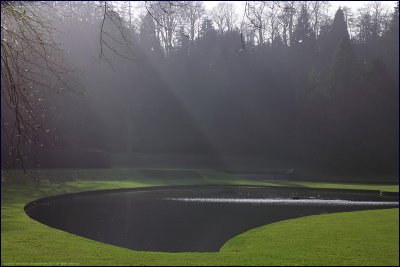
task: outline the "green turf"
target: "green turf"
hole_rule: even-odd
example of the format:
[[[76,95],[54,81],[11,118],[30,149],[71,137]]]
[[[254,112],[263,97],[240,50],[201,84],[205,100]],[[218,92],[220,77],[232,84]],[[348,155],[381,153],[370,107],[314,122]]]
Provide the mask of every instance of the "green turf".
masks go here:
[[[265,186],[281,186],[300,187],[321,188],[344,189],[348,189],[371,190],[377,190],[389,192],[399,192],[399,185],[388,185],[366,184],[339,183],[310,182],[298,181],[251,181],[250,183],[246,180],[233,180],[232,183],[238,185],[244,185],[249,184]]]
[[[237,262],[244,265],[248,262],[261,265],[265,264],[274,265],[318,265],[322,266],[329,265],[399,265],[399,234],[398,209],[379,210],[348,212],[311,216],[279,222],[251,230],[234,238],[225,244],[221,251],[222,253],[235,251],[241,254]],[[247,253],[241,253],[244,247]]]
[[[268,186],[284,186],[299,187],[322,188],[350,189],[377,190],[392,192],[399,192],[399,185],[387,185],[355,183],[344,183],[296,181],[258,180],[245,180],[233,174],[216,170],[204,169],[185,169],[161,168],[155,170],[172,171],[191,171],[197,173],[199,178],[172,179],[169,177],[158,177],[149,179],[142,174],[140,170],[153,170],[155,169],[117,168],[111,168],[107,169],[40,169],[30,171],[30,177],[24,175],[23,171],[2,171],[2,178],[7,183],[15,184],[15,183],[27,185],[32,184],[31,177],[35,177],[47,183],[52,183],[80,181],[119,181],[121,186],[125,182],[133,181],[150,185],[165,185],[188,184],[194,185],[211,184],[253,185]],[[83,187],[81,182],[79,187]]]
[[[247,232],[232,239],[217,253],[171,253],[139,252],[113,246],[90,240],[48,227],[30,219],[23,211],[23,206],[28,202],[40,197],[80,191],[114,188],[179,184],[206,184],[241,183],[240,180],[231,180],[229,176],[218,178],[218,172],[208,171],[202,174],[203,178],[186,181],[178,180],[146,180],[138,176],[134,179],[122,179],[115,181],[106,181],[107,175],[98,170],[99,174],[104,176],[104,180],[91,181],[92,173],[88,170],[84,176],[82,171],[76,171],[73,182],[48,182],[36,187],[28,183],[21,185],[2,185],[1,254],[1,265],[173,265],[370,265],[399,265],[398,209],[390,209],[331,214],[305,217],[271,224]],[[330,184],[301,183],[297,186],[328,187]],[[364,189],[383,188],[373,185],[363,185]],[[392,186],[384,189],[394,191],[398,190],[398,186]],[[340,188],[350,186],[335,184],[331,187]],[[117,175],[123,176],[125,172],[134,172],[126,170]]]

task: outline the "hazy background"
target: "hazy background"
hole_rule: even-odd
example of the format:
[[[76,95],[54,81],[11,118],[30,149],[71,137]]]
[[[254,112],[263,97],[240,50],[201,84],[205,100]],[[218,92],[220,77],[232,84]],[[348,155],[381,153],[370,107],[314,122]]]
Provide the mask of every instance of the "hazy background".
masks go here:
[[[291,2],[293,13],[289,14],[282,7],[291,3],[283,1],[281,8],[268,3],[263,14],[257,14],[259,2],[251,2],[255,9],[243,18],[239,2],[225,4],[194,2],[185,7],[165,6],[174,12],[166,13],[159,9],[159,2],[137,3],[122,2],[110,4],[115,12],[104,21],[96,2],[76,2],[50,2],[59,19],[54,21],[55,37],[63,49],[63,62],[72,72],[65,80],[75,89],[83,93],[71,93],[61,88],[56,92],[33,85],[34,97],[40,100],[39,120],[53,136],[26,148],[37,156],[38,161],[27,159],[27,166],[55,167],[168,166],[217,168],[229,170],[266,171],[276,168],[283,170],[295,169],[316,172],[344,174],[377,174],[393,176],[398,172],[398,15],[393,2],[321,2],[320,11],[316,11],[314,2]],[[105,59],[99,60],[100,42],[100,26],[103,21],[109,47],[103,46]],[[2,163],[4,167],[18,167],[11,161],[6,161],[10,144],[2,146]],[[12,121],[12,114],[3,111],[2,116]],[[123,44],[127,40],[132,43],[131,50]],[[352,8],[337,11],[338,5]],[[122,37],[119,25],[124,29]],[[260,25],[251,20],[259,20]]]

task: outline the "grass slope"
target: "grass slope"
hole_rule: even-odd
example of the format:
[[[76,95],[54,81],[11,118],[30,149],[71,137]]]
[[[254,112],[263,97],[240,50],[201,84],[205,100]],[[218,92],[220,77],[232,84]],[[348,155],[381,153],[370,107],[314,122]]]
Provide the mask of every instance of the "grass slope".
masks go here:
[[[93,181],[85,179],[62,183],[50,183],[37,187],[27,184],[22,186],[10,185],[2,186],[1,241],[1,265],[8,265],[399,265],[399,228],[398,209],[389,209],[331,214],[305,217],[271,224],[244,233],[227,242],[219,253],[167,253],[134,251],[90,240],[48,227],[30,219],[23,211],[23,206],[28,202],[40,197],[80,191],[114,188],[176,184],[223,183],[225,179],[214,179],[219,175],[211,172],[201,183],[197,180],[183,181],[148,181],[138,178],[134,180],[105,181]],[[319,186],[314,183],[302,186]],[[396,187],[388,188],[395,192]]]
[[[310,216],[301,218],[284,221],[264,226],[247,232],[234,238],[225,244],[221,251],[222,253],[236,251],[240,256],[237,260],[237,264],[245,264],[250,261],[251,264],[288,265],[399,265],[399,236],[398,209],[387,209],[385,210],[378,210],[351,212]],[[240,253],[243,247],[247,253]]]

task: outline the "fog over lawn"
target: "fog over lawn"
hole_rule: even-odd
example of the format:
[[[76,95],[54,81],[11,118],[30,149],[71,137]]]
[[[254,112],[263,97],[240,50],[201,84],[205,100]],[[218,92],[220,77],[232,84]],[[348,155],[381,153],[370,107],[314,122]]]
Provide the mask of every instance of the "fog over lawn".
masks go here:
[[[185,2],[100,2],[78,1],[74,2],[2,2],[2,111],[2,168],[77,168],[123,166],[146,166],[150,163],[181,166],[207,166],[229,169],[241,164],[249,169],[263,167],[316,171],[323,173],[369,175],[395,175],[398,171],[398,4],[393,8],[382,2],[368,2],[358,9],[340,8],[332,12],[325,1],[307,2],[285,1],[276,2],[254,1],[243,2],[246,8],[242,15],[231,2],[219,2],[211,8],[201,1]]]

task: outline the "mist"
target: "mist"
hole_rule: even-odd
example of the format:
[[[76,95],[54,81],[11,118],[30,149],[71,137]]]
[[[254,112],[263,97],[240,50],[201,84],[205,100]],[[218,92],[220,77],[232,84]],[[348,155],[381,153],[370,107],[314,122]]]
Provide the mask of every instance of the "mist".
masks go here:
[[[386,2],[274,1],[213,2],[191,1],[1,1],[1,265],[10,266],[198,266],[399,266],[399,39],[398,2]]]
[[[248,2],[246,17],[235,13],[231,3],[220,4],[207,12],[202,1],[172,5],[165,3],[145,3],[142,9],[127,2],[111,3],[103,7],[95,2],[50,2],[46,10],[54,28],[53,36],[60,49],[58,60],[68,71],[60,75],[68,87],[62,85],[54,76],[47,81],[53,90],[34,83],[32,90],[39,91],[32,97],[43,99],[33,111],[38,117],[38,125],[50,135],[33,134],[16,150],[15,127],[2,128],[2,168],[58,168],[167,167],[216,169],[236,173],[294,174],[300,178],[320,175],[342,177],[348,175],[359,176],[366,180],[379,176],[382,181],[395,181],[398,167],[398,10],[389,10],[384,5],[368,4],[360,10],[338,9],[334,16],[324,12],[323,6],[318,9],[315,2],[297,2],[292,6],[277,6],[268,2],[261,11],[261,2]],[[2,104],[2,121],[12,125],[15,121],[13,108]]]

